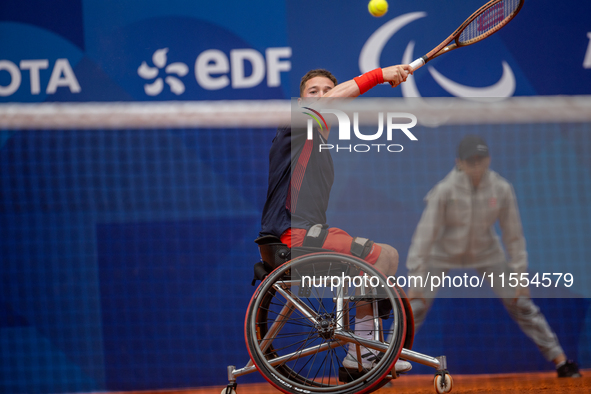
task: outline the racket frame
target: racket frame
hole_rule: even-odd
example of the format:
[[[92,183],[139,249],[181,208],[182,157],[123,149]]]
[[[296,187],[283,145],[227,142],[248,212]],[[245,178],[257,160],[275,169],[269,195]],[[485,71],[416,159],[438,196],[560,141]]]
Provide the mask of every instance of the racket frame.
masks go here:
[[[487,10],[492,7],[500,3],[505,0],[491,0],[482,6],[477,10],[456,29],[451,35],[425,55],[417,59],[410,63],[410,66],[415,70],[421,67],[429,61],[443,54],[460,47],[471,45],[488,37],[498,31],[513,19],[519,12],[524,4],[524,0],[520,0],[519,4],[513,13],[507,17],[503,19],[503,21],[476,39],[473,39],[468,42],[463,44],[459,42],[459,38],[464,29],[469,25],[477,18]]]

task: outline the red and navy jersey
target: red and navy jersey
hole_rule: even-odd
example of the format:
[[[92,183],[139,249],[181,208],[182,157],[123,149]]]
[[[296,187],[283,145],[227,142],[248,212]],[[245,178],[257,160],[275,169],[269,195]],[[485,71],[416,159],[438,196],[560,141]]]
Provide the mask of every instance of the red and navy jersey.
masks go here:
[[[293,129],[289,125],[278,129],[271,148],[269,158],[269,184],[266,203],[263,210],[261,236],[270,234],[278,237],[290,227],[307,229],[316,224],[325,224],[330,193],[334,180],[334,164],[329,150],[320,151],[320,144],[327,143],[318,131],[314,129],[313,140],[307,140],[307,129]]]

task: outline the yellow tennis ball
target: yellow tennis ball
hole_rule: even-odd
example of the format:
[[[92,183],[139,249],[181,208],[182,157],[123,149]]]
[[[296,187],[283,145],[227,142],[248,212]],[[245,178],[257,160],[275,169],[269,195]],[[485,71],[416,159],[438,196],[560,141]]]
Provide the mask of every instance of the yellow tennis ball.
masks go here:
[[[375,17],[380,17],[387,13],[388,8],[388,4],[386,0],[371,0],[368,5],[368,9],[370,14]]]

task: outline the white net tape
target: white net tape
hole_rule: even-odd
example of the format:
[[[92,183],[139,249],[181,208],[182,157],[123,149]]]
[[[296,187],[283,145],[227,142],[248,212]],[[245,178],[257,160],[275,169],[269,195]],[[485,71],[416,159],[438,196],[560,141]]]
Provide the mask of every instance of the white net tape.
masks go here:
[[[291,119],[290,100],[251,100],[243,101],[152,102],[80,103],[0,104],[0,128],[16,130],[21,129],[130,129],[153,128],[257,128],[276,127],[281,124],[289,124]],[[456,99],[394,99],[388,98],[357,100],[351,102],[363,122],[364,113],[373,118],[377,112],[409,112],[417,116],[419,124],[434,126],[449,124],[553,123],[574,122],[591,122],[591,96],[537,96],[533,97],[516,97],[500,101],[496,99],[490,102],[479,102]]]

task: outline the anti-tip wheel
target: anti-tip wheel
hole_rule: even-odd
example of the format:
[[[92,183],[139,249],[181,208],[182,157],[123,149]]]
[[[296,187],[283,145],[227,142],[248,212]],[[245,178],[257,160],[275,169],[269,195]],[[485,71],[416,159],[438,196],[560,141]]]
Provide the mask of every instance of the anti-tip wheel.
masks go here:
[[[228,391],[228,388],[224,388],[221,392],[221,394],[237,394],[235,390],[232,388],[231,387]]]
[[[442,375],[446,378],[444,378],[439,374],[435,376],[434,381],[434,385],[435,391],[439,394],[447,393],[451,392],[453,385],[453,379],[450,374],[446,374]]]

